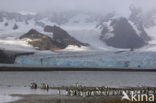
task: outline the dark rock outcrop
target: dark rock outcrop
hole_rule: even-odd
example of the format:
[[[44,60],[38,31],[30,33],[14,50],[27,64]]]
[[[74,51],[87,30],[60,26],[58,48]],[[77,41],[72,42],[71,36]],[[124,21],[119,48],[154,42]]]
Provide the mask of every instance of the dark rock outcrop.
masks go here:
[[[79,46],[79,47],[83,45],[83,46],[87,46],[89,44],[82,43],[79,41],[75,39],[69,35],[68,34],[67,32],[58,27],[55,26],[51,28],[53,32],[53,38],[50,37],[37,31],[33,29],[32,29],[27,33],[20,37],[20,39],[31,39],[27,42],[34,47],[38,48],[40,50],[57,50],[66,48],[69,45],[74,45]],[[46,29],[48,28],[46,26],[45,31],[47,31]]]
[[[29,39],[31,40],[27,42],[34,47],[35,47],[40,50],[58,50],[59,49],[52,40],[51,38],[39,32],[34,29],[31,29],[29,32],[20,37],[20,39]]]
[[[45,26],[44,31],[47,32],[52,32],[53,34],[53,40],[59,48],[63,49],[64,48],[68,46],[69,45],[75,45],[79,47],[82,46],[89,46],[89,44],[85,43],[83,43],[77,40],[73,37],[71,36],[64,30],[59,27],[55,26]]]
[[[0,16],[0,22],[3,22],[3,17]]]
[[[19,28],[17,24],[16,23],[13,27],[13,30],[15,30]]]
[[[14,60],[15,58],[6,54],[4,51],[0,50],[0,63],[11,64],[15,63],[14,62]]]
[[[30,55],[35,53],[32,52],[27,52],[29,53],[23,52],[18,52],[12,51],[0,50],[0,63],[7,64],[14,64],[15,62],[16,57],[24,55]]]
[[[5,26],[7,27],[9,25],[7,21],[4,25]]]
[[[52,26],[46,25],[44,29],[45,32],[53,32],[54,31]]]
[[[103,27],[101,34],[102,34],[100,38],[103,41],[108,45],[116,48],[139,48],[145,45],[146,45],[146,40],[144,40],[144,39],[141,34],[143,34],[141,33],[146,33],[143,28],[140,29],[141,35],[137,34],[136,30],[133,27],[128,21],[126,18],[122,17],[117,19],[112,20],[109,26],[108,25]],[[112,30],[109,29],[111,28]]]

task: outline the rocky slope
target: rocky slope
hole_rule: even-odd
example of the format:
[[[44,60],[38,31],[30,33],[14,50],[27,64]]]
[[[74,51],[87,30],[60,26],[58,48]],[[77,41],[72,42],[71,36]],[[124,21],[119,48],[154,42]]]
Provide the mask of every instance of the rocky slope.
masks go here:
[[[56,50],[63,49],[70,45],[78,46],[79,47],[84,46],[88,46],[88,44],[83,43],[70,36],[68,33],[59,27],[55,26],[46,26],[44,29],[45,32],[51,32],[51,37],[50,37],[45,34],[39,32],[34,29],[32,29],[27,33],[20,37],[20,39],[26,39],[29,44],[36,48],[40,50]]]
[[[58,47],[63,49],[64,48],[68,46],[69,45],[74,45],[79,47],[84,46],[89,46],[89,44],[85,43],[83,43],[77,40],[73,37],[69,35],[66,31],[57,26],[46,26],[44,29],[45,32],[49,32],[53,33],[53,38],[52,39],[56,44],[57,42],[57,45]]]
[[[59,49],[54,43],[51,38],[39,32],[34,29],[31,29],[31,30],[19,38],[22,39],[27,39],[27,42],[31,45],[37,49],[42,50],[55,50]]]
[[[8,12],[0,12],[0,39],[4,40],[15,38],[15,40],[20,37],[31,29],[33,28],[43,34],[49,37],[55,42],[55,46],[61,49],[63,49],[69,45],[75,45],[79,47],[82,45],[83,46],[87,46],[87,44],[80,42],[85,42],[89,44],[94,48],[96,48],[109,49],[113,47],[113,49],[120,48],[139,48],[146,45],[147,44],[149,44],[149,42],[156,32],[155,33],[155,28],[150,28],[154,26],[155,26],[155,16],[154,11],[149,12],[147,13],[143,13],[138,9],[134,7],[130,7],[130,9],[131,13],[129,17],[121,17],[121,15],[117,15],[115,12],[111,12],[107,14],[95,14],[72,12],[47,13],[31,14],[24,14]],[[47,47],[42,50],[48,50],[49,48]],[[62,28],[68,31],[67,32],[61,29]],[[125,18],[120,20],[119,18]],[[50,26],[45,26],[47,25],[52,25]],[[154,39],[156,40],[156,36]],[[123,39],[124,37],[124,40],[120,40]],[[58,26],[53,26],[56,25]],[[113,26],[116,25],[118,26]],[[98,28],[95,27],[97,26]]]
[[[103,28],[102,30],[100,39],[106,43],[107,45],[117,48],[139,48],[147,44],[147,38],[149,38],[143,28],[137,29],[139,28],[138,26],[134,24],[126,18],[122,17],[118,18],[112,19],[107,22],[104,23]]]

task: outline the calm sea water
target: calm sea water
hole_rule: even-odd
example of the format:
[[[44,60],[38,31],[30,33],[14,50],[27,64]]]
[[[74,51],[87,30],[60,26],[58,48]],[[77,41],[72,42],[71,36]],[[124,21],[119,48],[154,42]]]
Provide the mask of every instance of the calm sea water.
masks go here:
[[[89,71],[57,71],[53,72],[0,72],[0,103],[4,103],[10,101],[18,99],[18,97],[11,97],[7,95],[14,94],[55,94],[58,92],[54,90],[48,91],[50,92],[39,90],[30,90],[29,87],[28,87],[31,82],[35,82],[39,84],[40,86],[40,83],[47,83],[51,86],[69,86],[73,84],[74,83],[78,83],[82,85],[89,86],[104,86],[117,87],[136,86],[156,86],[156,72],[109,72],[103,72],[99,71],[95,72]]]

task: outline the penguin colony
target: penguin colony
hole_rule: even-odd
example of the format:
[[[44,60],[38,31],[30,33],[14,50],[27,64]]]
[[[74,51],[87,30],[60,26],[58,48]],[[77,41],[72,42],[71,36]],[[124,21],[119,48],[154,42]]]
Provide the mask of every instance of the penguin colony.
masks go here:
[[[131,91],[134,91],[134,93],[147,94],[147,95],[153,93],[151,94],[155,94],[156,96],[156,88],[154,87],[148,88],[150,87],[140,87],[124,88],[118,88],[102,87],[87,87],[76,84],[73,85],[69,87],[49,87],[49,85],[45,83],[41,83],[41,85],[39,88],[38,85],[37,84],[33,82],[33,83],[30,84],[30,88],[32,89],[36,89],[40,88],[41,89],[49,91],[47,90],[52,89],[56,89],[58,90],[58,94],[61,95],[62,95],[61,91],[65,91],[65,95],[68,96],[78,96],[82,97],[95,96],[122,96],[123,91],[129,95],[130,95]]]

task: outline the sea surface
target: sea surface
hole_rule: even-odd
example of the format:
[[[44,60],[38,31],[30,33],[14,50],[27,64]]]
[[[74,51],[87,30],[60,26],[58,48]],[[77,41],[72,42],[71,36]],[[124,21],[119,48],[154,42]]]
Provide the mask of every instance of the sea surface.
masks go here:
[[[52,90],[46,91],[38,89],[36,90],[32,90],[29,88],[29,84],[32,82],[36,82],[39,86],[41,83],[46,83],[50,85],[51,86],[70,86],[74,83],[78,83],[85,86],[100,86],[119,87],[126,87],[133,86],[131,87],[141,86],[145,86],[156,87],[156,72],[127,72],[99,71],[56,71],[52,72],[0,72],[0,103],[5,103],[11,101],[13,101],[19,99],[19,97],[12,97],[8,95],[13,94],[57,94],[57,90]]]

